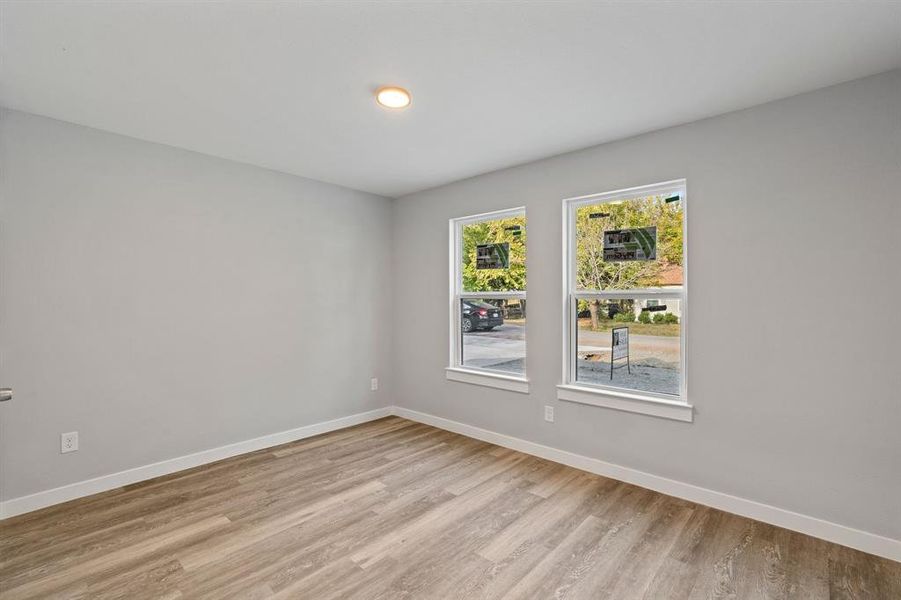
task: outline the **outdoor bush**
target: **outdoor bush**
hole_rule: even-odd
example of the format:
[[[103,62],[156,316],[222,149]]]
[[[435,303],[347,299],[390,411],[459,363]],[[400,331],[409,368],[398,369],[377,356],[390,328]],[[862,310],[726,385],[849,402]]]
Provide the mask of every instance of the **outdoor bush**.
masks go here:
[[[589,304],[587,300],[579,299],[577,302],[577,313],[580,318],[589,316],[590,314]]]
[[[664,323],[665,319],[664,314],[660,313],[655,313],[653,317],[652,322],[657,324]]]
[[[665,313],[663,316],[663,322],[669,324],[676,324],[680,321],[679,320],[677,316],[671,313]]]
[[[613,319],[615,322],[619,322],[628,323],[634,322],[635,318],[633,312],[622,312],[616,313]]]
[[[651,323],[651,318],[650,313],[646,311],[643,311],[639,314],[638,318],[638,322],[645,324]]]

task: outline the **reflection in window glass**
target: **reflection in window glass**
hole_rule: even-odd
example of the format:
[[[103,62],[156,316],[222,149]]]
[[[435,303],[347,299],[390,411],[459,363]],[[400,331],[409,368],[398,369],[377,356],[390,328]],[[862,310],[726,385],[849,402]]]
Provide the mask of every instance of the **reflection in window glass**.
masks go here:
[[[518,215],[466,224],[462,228],[462,263],[461,267],[462,291],[468,292],[521,291],[526,289],[525,247],[526,241],[525,215]]]
[[[679,287],[683,285],[683,208],[680,196],[663,194],[577,207],[576,212],[576,289],[603,291],[661,287]]]
[[[640,392],[648,392],[678,396],[680,392],[681,345],[680,333],[681,321],[681,301],[677,298],[659,298],[655,300],[629,299],[578,299],[577,304],[578,323],[576,343],[577,353],[576,380],[581,383],[609,386]],[[618,336],[615,348],[613,332],[620,328],[628,328],[628,336]]]
[[[525,338],[526,312],[526,301],[522,299],[479,299],[465,298],[460,300],[461,345],[461,364],[466,367],[473,367],[521,376],[525,374],[526,343]]]

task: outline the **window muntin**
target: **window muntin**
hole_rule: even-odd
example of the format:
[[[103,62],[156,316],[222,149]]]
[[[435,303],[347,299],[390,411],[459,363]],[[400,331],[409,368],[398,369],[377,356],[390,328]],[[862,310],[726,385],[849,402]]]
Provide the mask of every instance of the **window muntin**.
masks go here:
[[[685,276],[684,243],[686,194],[684,180],[587,197],[567,201],[567,324],[568,337],[564,383],[588,387],[609,388],[652,398],[685,401],[684,353]],[[628,327],[627,353],[619,347],[617,358],[613,356],[613,329]]]
[[[451,225],[453,244],[453,268],[451,322],[451,367],[525,378],[526,344],[526,267],[525,263],[526,229],[525,211],[521,208],[452,220]]]

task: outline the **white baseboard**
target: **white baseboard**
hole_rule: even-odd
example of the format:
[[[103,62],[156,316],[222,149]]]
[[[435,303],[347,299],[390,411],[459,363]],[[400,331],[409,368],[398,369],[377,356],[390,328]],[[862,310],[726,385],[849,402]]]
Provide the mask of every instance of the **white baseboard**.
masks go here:
[[[291,442],[385,417],[393,414],[392,406],[377,409],[268,435],[146,465],[111,474],[0,502],[0,520],[64,502],[128,485],[254,451]]]
[[[884,537],[768,505],[629,468],[410,409],[394,406],[377,409],[268,435],[87,480],[29,495],[0,502],[0,520],[57,504],[254,451],[298,440],[393,415],[419,422],[621,481],[802,533],[896,561],[901,562],[901,541]]]
[[[402,407],[395,406],[392,413],[398,416],[525,453],[638,486],[808,535],[892,560],[901,562],[901,541],[877,535],[761,503],[681,482],[577,454]]]

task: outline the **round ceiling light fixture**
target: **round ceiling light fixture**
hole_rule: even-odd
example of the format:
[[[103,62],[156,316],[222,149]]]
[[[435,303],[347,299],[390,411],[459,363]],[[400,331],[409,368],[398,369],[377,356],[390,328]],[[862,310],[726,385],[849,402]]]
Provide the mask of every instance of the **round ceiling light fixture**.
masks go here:
[[[406,89],[394,86],[386,86],[378,89],[376,93],[376,100],[378,104],[384,107],[394,109],[402,109],[408,107],[411,102],[411,95]]]

